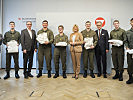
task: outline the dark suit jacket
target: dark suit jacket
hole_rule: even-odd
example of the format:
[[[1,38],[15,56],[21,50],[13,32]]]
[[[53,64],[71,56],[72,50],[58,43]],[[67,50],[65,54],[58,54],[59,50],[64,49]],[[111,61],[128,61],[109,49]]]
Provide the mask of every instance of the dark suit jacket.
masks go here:
[[[27,29],[25,29],[21,31],[21,39],[22,51],[26,49],[28,51],[32,50],[37,49],[37,45],[36,36],[35,30],[32,30],[32,40]]]
[[[2,34],[0,34],[0,45],[2,45],[2,41],[3,39]]]
[[[109,43],[108,42],[109,38],[108,31],[103,29],[102,30],[100,35],[100,39],[99,40],[99,35],[98,30],[94,31],[97,33],[98,39],[97,45],[96,48],[99,46],[102,51],[105,50],[109,50]]]

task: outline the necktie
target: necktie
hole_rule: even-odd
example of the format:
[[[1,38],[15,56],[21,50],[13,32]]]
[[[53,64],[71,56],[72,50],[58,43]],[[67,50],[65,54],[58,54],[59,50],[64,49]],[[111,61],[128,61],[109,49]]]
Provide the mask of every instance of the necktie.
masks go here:
[[[100,34],[101,34],[99,29],[99,40],[100,38]]]

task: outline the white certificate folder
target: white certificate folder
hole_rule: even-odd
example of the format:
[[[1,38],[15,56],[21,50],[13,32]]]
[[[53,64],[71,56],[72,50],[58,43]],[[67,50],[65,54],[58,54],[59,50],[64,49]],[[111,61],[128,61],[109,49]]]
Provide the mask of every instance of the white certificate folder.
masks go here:
[[[8,53],[17,53],[19,48],[17,41],[13,40],[9,42],[7,42],[8,47],[7,48]]]

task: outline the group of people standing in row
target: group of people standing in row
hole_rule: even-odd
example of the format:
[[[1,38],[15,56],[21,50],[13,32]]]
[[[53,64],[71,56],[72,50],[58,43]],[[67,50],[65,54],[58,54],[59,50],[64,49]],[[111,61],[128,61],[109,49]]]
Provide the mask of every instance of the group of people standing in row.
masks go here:
[[[107,78],[107,71],[106,73],[107,65],[107,60],[106,55],[109,51],[109,44],[108,40],[110,39],[114,39],[123,41],[123,45],[119,46],[120,47],[112,45],[112,59],[114,67],[115,72],[116,72],[113,78],[114,79],[119,79],[119,81],[123,81],[124,63],[124,45],[127,50],[132,49],[133,49],[133,17],[130,21],[131,27],[131,29],[127,31],[124,30],[119,27],[119,21],[115,19],[113,23],[114,27],[114,31],[113,29],[110,34],[110,38],[109,39],[108,31],[104,29],[102,29],[102,23],[103,22],[99,21],[96,23],[97,29],[96,31],[92,30],[91,27],[91,23],[92,22],[88,21],[85,23],[86,29],[80,32],[78,26],[75,24],[73,27],[73,33],[70,34],[70,38],[68,41],[68,36],[63,32],[64,28],[63,25],[59,25],[58,28],[59,34],[54,37],[54,35],[52,31],[48,28],[48,21],[44,20],[42,23],[43,28],[37,32],[37,37],[35,30],[31,29],[32,27],[32,22],[27,20],[26,24],[27,28],[21,31],[21,36],[19,32],[15,30],[15,24],[16,23],[12,22],[9,23],[10,27],[10,31],[6,32],[4,36],[3,43],[8,47],[7,41],[8,42],[12,40],[13,40],[17,41],[18,45],[21,43],[23,53],[24,73],[24,78],[32,77],[34,76],[30,73],[32,68],[34,51],[37,52],[37,48],[38,50],[38,55],[39,69],[38,67],[39,72],[37,76],[37,78],[41,77],[43,68],[44,57],[45,55],[46,64],[48,72],[48,78],[52,77],[51,76],[51,63],[52,55],[51,46],[53,43],[55,47],[54,50],[54,58],[55,70],[56,72],[53,78],[55,78],[59,77],[59,59],[61,59],[63,74],[63,78],[67,78],[66,73],[66,46],[56,46],[56,43],[62,42],[66,42],[68,46],[69,43],[70,45],[70,49],[73,66],[74,76],[73,74],[72,78],[78,79],[80,70],[81,53],[83,53],[83,58],[84,72],[83,77],[85,78],[87,77],[88,63],[88,58],[89,60],[89,65],[90,75],[92,78],[96,78],[93,72],[94,68],[94,56],[96,56],[97,67],[98,71],[97,76],[99,77],[103,74],[103,78]],[[8,79],[10,76],[11,56],[13,56],[15,65],[14,67],[15,69],[15,76],[16,78],[20,78],[19,73],[18,75],[19,67],[18,60],[19,54],[18,52],[14,53],[8,53],[8,51],[6,48],[6,71],[7,73],[4,79]],[[127,69],[129,76],[129,80],[125,83],[129,84],[133,83],[133,55],[128,53],[127,52],[127,57],[128,69]],[[39,43],[39,47],[37,47],[37,43],[38,41],[36,39],[39,34],[45,34],[43,33],[47,34],[48,41],[45,41],[43,44]],[[92,36],[93,40],[93,44],[87,50],[84,46],[86,42],[83,40],[88,37],[91,38]],[[102,61],[103,68],[101,68],[101,63]],[[110,43],[113,44],[113,42]]]

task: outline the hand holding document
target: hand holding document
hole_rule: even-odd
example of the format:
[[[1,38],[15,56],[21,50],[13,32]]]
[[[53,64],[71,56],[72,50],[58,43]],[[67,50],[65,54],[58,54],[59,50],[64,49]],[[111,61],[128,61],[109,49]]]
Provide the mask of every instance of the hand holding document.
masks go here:
[[[60,42],[56,43],[56,46],[67,46],[67,43],[65,42]]]
[[[118,46],[118,47],[122,45],[123,45],[123,41],[119,40],[112,39],[112,40],[107,41],[114,44],[111,45]]]
[[[130,50],[126,50],[126,52],[132,55],[132,59],[133,57],[133,49],[128,49]]]
[[[13,40],[9,41],[11,42],[7,42],[8,48],[7,46],[8,53],[17,53],[18,51],[18,46],[19,48],[17,41]]]
[[[85,49],[90,49],[90,48],[93,44],[93,37],[89,38],[89,37],[85,38],[84,37],[85,46],[84,44]]]
[[[47,40],[49,42],[48,38],[47,37],[47,33],[45,31],[44,33],[37,35],[36,41],[37,40],[40,44],[44,44]]]
[[[130,49],[125,51],[128,52],[126,53],[133,54],[133,49]]]

